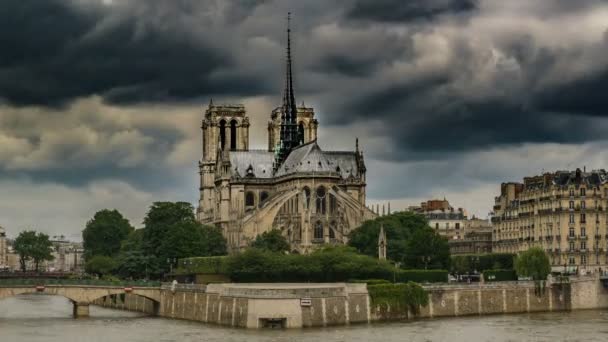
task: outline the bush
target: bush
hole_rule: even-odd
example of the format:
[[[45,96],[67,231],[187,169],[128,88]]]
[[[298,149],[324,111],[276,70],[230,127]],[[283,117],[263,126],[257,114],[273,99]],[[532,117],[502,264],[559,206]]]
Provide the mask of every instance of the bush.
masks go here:
[[[511,269],[512,270],[487,270],[483,272],[483,276],[485,281],[491,282],[500,281],[515,281],[518,279],[516,271]]]
[[[197,257],[180,259],[178,262],[178,267],[175,271],[176,274],[190,274],[194,273],[201,274],[228,274],[228,256],[216,256],[214,257]]]
[[[371,301],[373,306],[384,305],[388,305],[391,307],[391,311],[402,311],[409,310],[415,314],[419,312],[419,307],[428,305],[428,293],[419,285],[413,282],[409,282],[404,284],[389,284],[369,285],[367,286]]]
[[[396,277],[396,282],[412,282],[423,283],[430,282],[428,283],[444,282],[448,282],[448,272],[444,270],[398,270]]]

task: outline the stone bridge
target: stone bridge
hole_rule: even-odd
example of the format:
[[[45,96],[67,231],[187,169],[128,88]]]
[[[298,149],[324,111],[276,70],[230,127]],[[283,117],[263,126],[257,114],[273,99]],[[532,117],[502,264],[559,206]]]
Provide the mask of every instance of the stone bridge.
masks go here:
[[[10,297],[22,294],[39,293],[62,296],[69,299],[73,304],[73,314],[75,318],[84,317],[89,317],[89,305],[100,298],[112,295],[123,294],[129,294],[144,297],[150,300],[154,303],[154,312],[157,313],[160,305],[160,287],[136,287],[114,286],[98,286],[76,285],[47,285],[31,286],[16,285],[12,286],[0,286],[0,300],[4,298]]]

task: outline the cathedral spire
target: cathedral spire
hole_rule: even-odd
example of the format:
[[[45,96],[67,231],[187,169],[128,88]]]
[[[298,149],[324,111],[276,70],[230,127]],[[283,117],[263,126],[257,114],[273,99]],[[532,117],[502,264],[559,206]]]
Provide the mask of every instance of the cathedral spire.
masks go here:
[[[280,140],[278,148],[278,151],[275,150],[276,155],[275,170],[280,166],[287,157],[292,149],[299,145],[297,125],[297,107],[293,87],[292,59],[291,52],[291,30],[290,26],[291,14],[289,11],[287,18],[287,40],[286,63],[286,69],[285,84],[283,94],[283,101],[281,115]]]

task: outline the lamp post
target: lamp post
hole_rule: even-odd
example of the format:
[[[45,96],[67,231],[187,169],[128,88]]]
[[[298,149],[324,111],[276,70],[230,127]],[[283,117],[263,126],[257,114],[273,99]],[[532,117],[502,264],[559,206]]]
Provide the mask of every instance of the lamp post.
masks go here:
[[[169,264],[170,270],[169,274],[172,274],[173,265],[177,262],[177,258],[167,258],[167,263]]]
[[[422,256],[422,260],[425,266],[425,270],[427,270],[428,263],[431,261],[431,257],[429,256]]]

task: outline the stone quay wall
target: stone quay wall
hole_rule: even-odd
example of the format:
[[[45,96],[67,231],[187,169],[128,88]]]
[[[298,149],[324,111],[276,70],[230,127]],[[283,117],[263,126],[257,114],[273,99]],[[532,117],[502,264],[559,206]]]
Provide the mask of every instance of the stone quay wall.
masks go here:
[[[419,318],[450,317],[458,316],[563,311],[582,309],[608,309],[608,292],[596,277],[574,279],[566,284],[548,284],[541,296],[537,296],[533,282],[509,282],[466,285],[442,285],[424,286],[429,294],[429,305],[421,308],[419,314],[397,310],[386,305],[373,305],[365,284],[336,283],[332,284],[216,284],[208,285],[205,291],[198,290],[165,289],[161,291],[161,300],[158,315],[162,317],[197,321],[235,327],[254,328],[277,326],[288,328],[315,327]],[[130,294],[125,294],[97,301],[98,305],[153,314],[154,306],[150,300]]]

